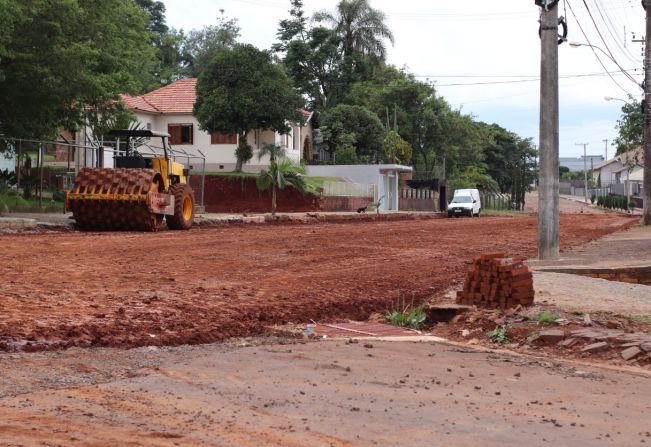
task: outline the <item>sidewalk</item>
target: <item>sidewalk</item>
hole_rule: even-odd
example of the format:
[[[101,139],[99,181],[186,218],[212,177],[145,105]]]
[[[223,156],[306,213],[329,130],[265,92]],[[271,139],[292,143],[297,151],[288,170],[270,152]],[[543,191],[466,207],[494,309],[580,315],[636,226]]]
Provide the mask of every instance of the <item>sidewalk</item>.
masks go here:
[[[277,213],[274,219],[270,214],[254,213],[250,214],[204,213],[195,215],[195,226],[204,227],[216,225],[252,223],[261,224],[275,222],[315,222],[374,221],[416,220],[425,219],[438,219],[446,217],[446,213],[424,212],[382,212],[378,214],[374,212],[361,213],[351,212],[315,212]],[[0,229],[7,228],[24,228],[40,226],[48,226],[71,227],[75,225],[71,213],[5,213],[0,218]]]
[[[528,260],[527,263],[534,273],[534,282],[537,302],[545,301],[568,311],[595,312],[610,312],[627,316],[635,316],[640,315],[651,316],[651,246],[651,227],[637,226],[626,231],[612,234],[587,244],[562,252],[559,260],[551,261]]]

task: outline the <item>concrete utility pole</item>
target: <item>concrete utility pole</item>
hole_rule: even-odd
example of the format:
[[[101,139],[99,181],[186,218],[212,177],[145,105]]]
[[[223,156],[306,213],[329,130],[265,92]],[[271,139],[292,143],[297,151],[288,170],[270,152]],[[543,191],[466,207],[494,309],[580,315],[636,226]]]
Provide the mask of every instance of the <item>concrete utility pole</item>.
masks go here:
[[[644,170],[643,185],[644,189],[643,220],[644,225],[651,225],[651,0],[643,0],[643,6],[646,11],[646,37],[644,65],[645,69],[645,77],[644,86],[645,96],[644,101],[645,109],[644,148]]]
[[[584,150],[584,199],[587,205],[588,201],[588,192],[587,171],[587,145],[590,143],[576,143],[575,145],[579,146],[583,146]]]
[[[605,161],[609,160],[608,159],[608,139],[604,139],[603,142],[605,142]]]
[[[558,258],[560,241],[559,230],[560,223],[559,204],[559,95],[558,64],[559,26],[557,1],[542,0],[535,2],[541,7],[541,69],[540,112],[540,155],[538,221],[538,243],[539,259],[544,260]]]

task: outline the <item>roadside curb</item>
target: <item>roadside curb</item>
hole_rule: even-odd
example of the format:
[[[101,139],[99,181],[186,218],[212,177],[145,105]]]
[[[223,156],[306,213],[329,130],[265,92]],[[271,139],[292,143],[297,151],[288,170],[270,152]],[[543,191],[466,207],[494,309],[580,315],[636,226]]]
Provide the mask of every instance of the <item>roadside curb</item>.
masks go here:
[[[23,218],[5,217],[0,217],[0,229],[13,229],[36,228],[39,224],[36,219]]]
[[[233,224],[267,224],[290,223],[327,223],[350,222],[380,222],[395,221],[444,219],[447,215],[444,213],[397,213],[373,214],[323,214],[315,212],[302,215],[277,214],[274,219],[271,215],[249,216],[233,216],[221,219],[198,216],[198,220],[194,223],[199,227],[209,227]]]

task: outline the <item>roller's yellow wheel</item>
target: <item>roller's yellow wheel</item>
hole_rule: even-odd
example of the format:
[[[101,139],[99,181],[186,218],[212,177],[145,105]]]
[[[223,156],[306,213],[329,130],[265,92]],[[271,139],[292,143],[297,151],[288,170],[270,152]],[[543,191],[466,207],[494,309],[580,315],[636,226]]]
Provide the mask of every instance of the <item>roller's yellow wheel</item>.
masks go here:
[[[187,185],[177,184],[170,187],[170,192],[174,197],[174,215],[170,215],[166,216],[167,226],[173,230],[187,230],[191,228],[194,220],[194,200],[192,188]]]

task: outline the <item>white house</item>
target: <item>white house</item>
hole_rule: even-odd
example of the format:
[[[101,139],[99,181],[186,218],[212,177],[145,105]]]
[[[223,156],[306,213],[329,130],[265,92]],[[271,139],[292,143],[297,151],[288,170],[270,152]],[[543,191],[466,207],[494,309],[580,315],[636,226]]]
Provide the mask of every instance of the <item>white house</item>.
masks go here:
[[[185,78],[153,91],[137,97],[123,96],[122,100],[126,107],[132,111],[142,126],[150,130],[165,132],[171,134],[170,145],[193,152],[198,149],[206,156],[206,167],[208,171],[233,171],[237,160],[234,153],[238,143],[238,136],[219,133],[210,133],[200,130],[198,121],[193,115],[193,107],[196,101],[196,78]],[[282,135],[270,130],[260,129],[250,130],[247,140],[254,150],[254,155],[251,161],[243,166],[245,171],[256,172],[268,165],[269,160],[264,158],[258,162],[257,151],[267,144],[277,144],[285,148],[287,157],[297,162],[311,154],[312,147],[311,112],[301,110],[305,118],[306,125],[292,124],[289,135]]]
[[[593,171],[593,179],[595,183],[600,182],[602,187],[607,187],[616,184],[621,184],[626,178],[626,169],[632,168],[631,173],[637,172],[635,166],[644,166],[644,154],[642,148],[640,147],[633,150],[620,154],[609,160],[594,167]]]
[[[412,173],[412,167],[394,164],[380,164],[376,165],[311,165],[307,167],[307,176],[343,178],[354,183],[369,185],[375,185],[376,199],[382,198],[380,206],[380,210],[387,211],[399,211],[400,188],[399,177],[401,173]]]

